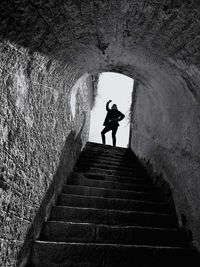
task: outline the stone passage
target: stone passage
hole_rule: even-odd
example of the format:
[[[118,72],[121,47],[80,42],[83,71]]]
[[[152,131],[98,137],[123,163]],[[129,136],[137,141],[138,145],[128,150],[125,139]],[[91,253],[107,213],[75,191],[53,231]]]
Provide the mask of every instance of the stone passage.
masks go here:
[[[124,148],[116,148],[92,143],[88,143],[80,156],[69,184],[64,184],[62,193],[59,195],[56,206],[52,207],[51,215],[48,222],[44,223],[40,238],[34,244],[32,253],[31,266],[40,267],[101,267],[105,266],[110,267],[142,267],[199,266],[197,253],[189,246],[186,233],[178,228],[175,213],[162,199],[160,194],[148,178],[132,152]]]

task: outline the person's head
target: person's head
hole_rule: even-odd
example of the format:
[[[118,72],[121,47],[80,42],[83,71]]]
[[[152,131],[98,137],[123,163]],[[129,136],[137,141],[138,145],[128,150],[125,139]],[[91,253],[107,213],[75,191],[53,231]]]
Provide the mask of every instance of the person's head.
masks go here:
[[[117,105],[115,104],[113,104],[111,108],[113,110],[117,109]]]

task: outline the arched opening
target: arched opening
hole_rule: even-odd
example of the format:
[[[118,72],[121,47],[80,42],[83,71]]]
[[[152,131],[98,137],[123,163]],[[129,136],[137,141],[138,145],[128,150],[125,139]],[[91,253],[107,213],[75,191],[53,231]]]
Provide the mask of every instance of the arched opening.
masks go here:
[[[98,83],[97,88],[97,95],[95,100],[95,104],[91,112],[90,132],[89,137],[89,141],[98,143],[102,143],[100,131],[104,128],[103,124],[106,114],[106,103],[108,100],[112,100],[110,107],[113,103],[117,104],[118,110],[124,114],[125,118],[119,123],[120,125],[117,132],[117,146],[124,147],[128,146],[130,127],[130,111],[132,92],[133,88],[134,80],[124,75],[112,72],[104,72],[100,74]],[[106,144],[112,145],[111,131],[106,134]]]

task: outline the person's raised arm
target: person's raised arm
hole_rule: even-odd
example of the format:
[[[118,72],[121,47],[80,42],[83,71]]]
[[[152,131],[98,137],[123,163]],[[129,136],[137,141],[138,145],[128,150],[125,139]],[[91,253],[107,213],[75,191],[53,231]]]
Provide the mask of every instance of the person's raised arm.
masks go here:
[[[109,105],[110,102],[112,102],[112,100],[109,100],[106,104],[106,110],[109,111],[110,110]]]

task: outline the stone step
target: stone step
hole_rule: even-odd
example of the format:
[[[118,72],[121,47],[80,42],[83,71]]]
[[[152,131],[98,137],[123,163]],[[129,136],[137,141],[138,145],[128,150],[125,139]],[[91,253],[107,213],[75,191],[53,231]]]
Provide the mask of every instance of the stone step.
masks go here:
[[[78,162],[89,162],[94,163],[92,162],[101,163],[116,165],[118,166],[119,165],[121,166],[130,168],[135,167],[142,168],[138,163],[133,160],[127,161],[126,159],[122,158],[113,158],[109,156],[110,157],[100,156],[102,155],[96,156],[91,153],[89,154],[85,152],[82,152],[79,157]]]
[[[111,163],[113,162],[106,161],[102,162],[103,161],[95,161],[81,160],[77,162],[76,167],[81,168],[88,168],[92,167],[95,168],[99,168],[109,170],[109,169],[121,171],[130,172],[135,171],[139,169],[139,167],[135,165],[130,166],[126,166],[119,164],[118,164],[115,162]]]
[[[147,201],[160,201],[161,199],[159,195],[157,194],[145,192],[132,191],[128,190],[117,190],[102,188],[85,186],[77,185],[64,185],[63,187],[63,191],[61,191],[65,194],[71,194],[78,195],[91,196],[107,198],[126,199],[138,200]]]
[[[123,147],[117,147],[119,146],[114,147],[110,145],[108,145],[92,142],[87,142],[85,148],[85,149],[89,148],[87,149],[100,149],[104,150],[107,149],[115,151],[120,151],[118,152],[122,151],[120,152],[125,153],[130,149]]]
[[[64,242],[99,243],[122,244],[146,245],[159,246],[169,246],[173,247],[180,246],[184,247],[188,244],[186,236],[182,231],[176,229],[158,228],[147,227],[131,226],[111,226],[101,224],[83,223],[66,222],[56,221],[49,221],[44,224],[43,230],[40,237],[40,240],[52,241],[57,242]]]
[[[102,158],[106,160],[114,160],[123,161],[128,163],[132,162],[131,161],[127,154],[114,153],[110,151],[97,151],[87,150],[83,150],[81,153],[80,157],[98,158]]]
[[[197,254],[194,250],[185,248],[175,247],[150,246],[136,245],[107,244],[83,243],[70,243],[60,242],[40,241],[36,241],[33,247],[32,258],[32,267],[123,267],[132,267],[130,266],[139,267],[165,267],[174,266],[188,267],[190,266],[195,267],[199,267],[199,263]]]
[[[128,161],[127,160],[125,157],[126,156],[117,156],[113,158],[112,156],[106,157],[105,155],[103,156],[100,154],[96,155],[96,156],[88,151],[84,151],[86,152],[81,152],[81,154],[79,156],[78,162],[81,161],[87,161],[89,158],[91,161],[92,162],[106,163],[110,162],[111,164],[118,165],[123,165],[129,167],[137,167],[141,166],[139,162],[138,161],[134,159],[130,159],[130,157]]]
[[[169,206],[165,203],[155,202],[146,201],[132,200],[120,199],[112,198],[108,198],[89,196],[78,195],[68,194],[60,194],[58,198],[58,200],[57,205],[62,206],[82,207],[91,208],[108,209],[121,210],[125,210],[154,212],[163,213],[165,214],[171,212],[171,210]]]
[[[177,221],[174,215],[164,214],[149,212],[126,211],[122,210],[111,210],[101,209],[89,208],[77,207],[57,206],[53,206],[51,213],[50,220],[78,222],[95,223],[99,224],[116,225],[129,226],[127,225],[144,226],[158,227],[173,228],[177,228]]]
[[[90,170],[91,168],[95,168],[101,170],[110,170],[115,171],[126,174],[127,173],[134,174],[132,173],[139,172],[139,171],[137,167],[123,167],[119,165],[118,166],[114,165],[108,163],[108,164],[97,163],[85,162],[84,162],[81,161],[76,164],[75,169],[86,170]]]
[[[159,191],[152,185],[148,185],[132,184],[127,183],[113,182],[105,181],[82,178],[75,178],[70,181],[70,184],[77,185],[89,186],[94,187],[106,188],[110,189],[127,190],[131,190],[135,191],[144,192],[156,193]]]
[[[82,153],[87,153],[97,155],[101,155],[106,156],[110,155],[111,157],[122,158],[126,157],[126,159],[128,155],[126,151],[123,152],[115,150],[107,149],[93,149],[87,148],[83,150]]]
[[[109,147],[109,146],[104,149],[100,148],[88,147],[86,146],[83,150],[82,152],[98,153],[101,154],[101,153],[103,154],[107,153],[113,155],[126,156],[128,152],[125,148],[125,150],[113,149],[111,148],[113,147]]]
[[[93,152],[97,151],[102,152],[106,152],[104,151],[111,153],[123,154],[127,154],[129,151],[129,149],[120,147],[115,147],[108,145],[96,145],[86,144],[85,148],[84,146],[84,152],[86,149],[86,151],[88,150]]]
[[[122,177],[121,176],[128,178],[135,177],[144,177],[144,173],[143,175],[142,173],[137,171],[127,172],[115,170],[104,169],[95,167],[90,167],[90,169],[88,170],[82,169],[82,168],[77,170],[76,168],[75,171],[77,172],[81,172],[86,173],[84,172],[92,173],[96,173],[98,175],[100,174],[105,176],[110,175]]]
[[[93,154],[84,154],[82,153],[79,157],[77,163],[78,161],[78,163],[82,161],[85,162],[87,161],[92,163],[94,162],[105,163],[113,165],[117,165],[130,168],[137,168],[141,170],[143,170],[142,166],[133,160],[127,161],[127,159],[117,157],[113,157],[109,155],[105,156],[99,155],[98,156]]]
[[[98,180],[103,181],[107,181],[125,183],[136,184],[140,184],[147,185],[152,184],[151,180],[148,178],[143,177],[145,176],[139,177],[133,177],[135,176],[129,177],[128,175],[128,177],[116,175],[108,175],[108,174],[92,172],[91,171],[89,172],[84,172],[86,173],[78,172],[74,172],[73,177],[81,177],[79,176],[85,177],[88,179]]]
[[[97,147],[93,146],[88,146],[86,145],[80,156],[87,156],[87,153],[91,158],[100,157],[104,157],[104,159],[112,160],[112,158],[121,159],[126,163],[131,163],[131,166],[133,163],[137,163],[135,164],[140,166],[139,161],[132,151],[129,149],[119,149],[113,148],[109,146],[101,146]]]

